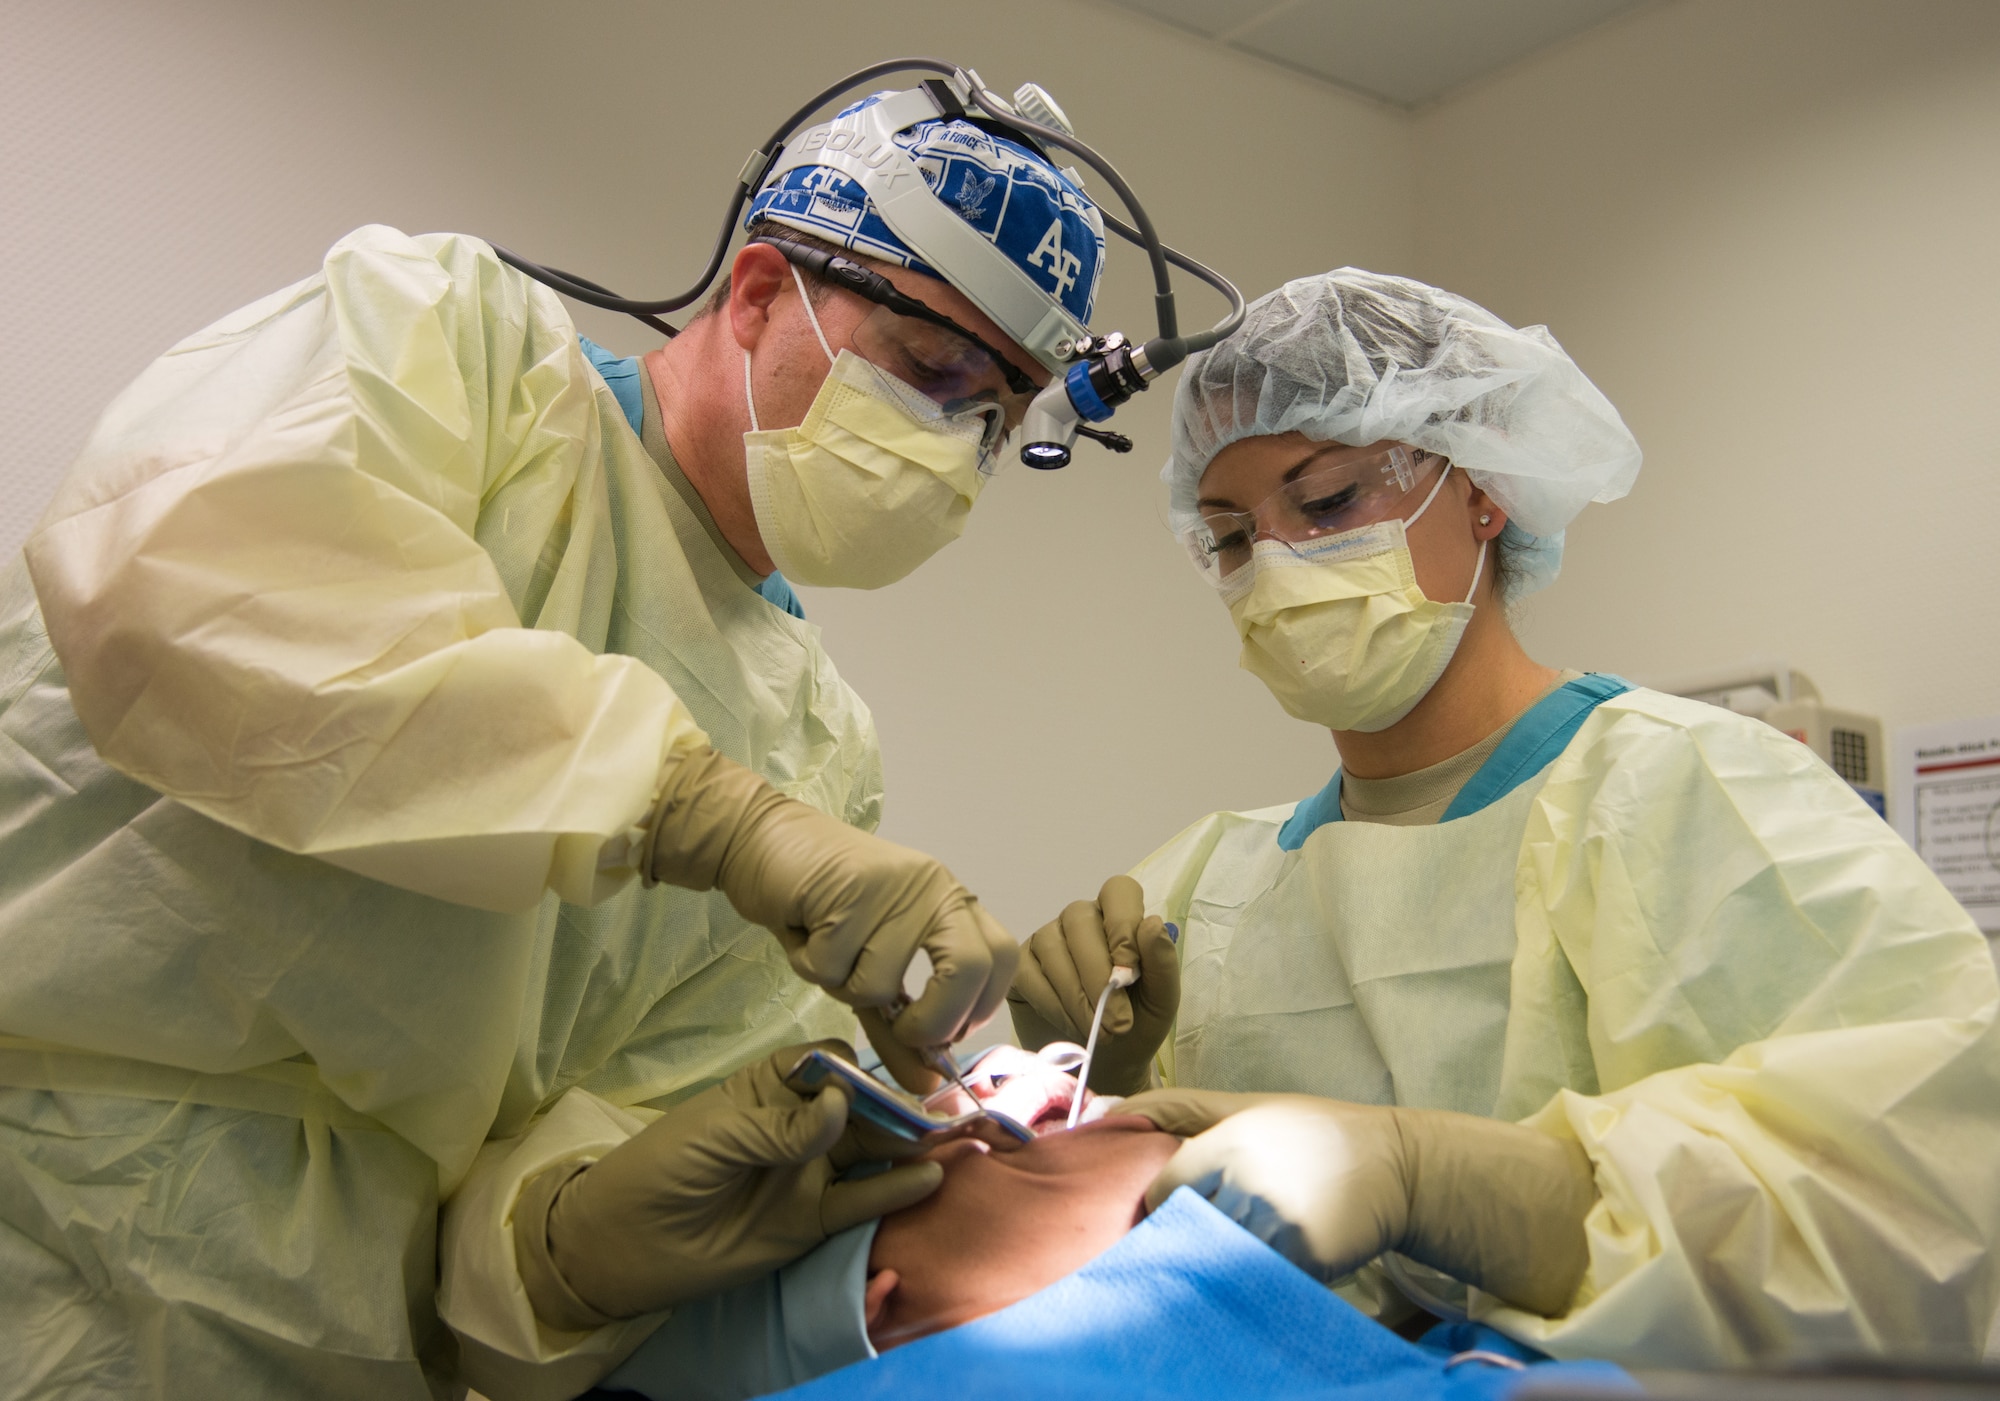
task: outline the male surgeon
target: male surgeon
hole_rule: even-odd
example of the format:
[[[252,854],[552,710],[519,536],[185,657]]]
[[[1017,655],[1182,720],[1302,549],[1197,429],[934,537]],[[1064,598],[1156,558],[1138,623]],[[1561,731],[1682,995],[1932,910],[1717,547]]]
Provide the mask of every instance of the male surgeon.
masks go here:
[[[853,1006],[900,1073],[994,1012],[1012,976],[1014,943],[937,861],[877,839],[881,767],[870,713],[836,673],[783,581],[873,588],[903,576],[956,535],[1044,366],[959,289],[949,260],[900,240],[848,175],[809,165],[779,172],[753,202],[728,286],[680,336],[634,365],[584,346],[560,303],[473,238],[362,227],[333,246],[319,271],[175,345],[112,403],[0,590],[0,1282],[0,1395],[387,1397],[574,1395],[613,1367],[675,1301],[761,1275],[834,1233],[931,1192],[938,1169],[912,1164],[861,1183],[835,1183],[844,1098],[803,1099],[758,1074],[778,1047],[854,1033]],[[935,201],[1012,261],[1049,308],[1087,319],[1104,251],[1096,209],[1037,154],[960,121],[931,120],[895,138]],[[935,972],[892,1026],[886,1011],[919,949]],[[479,1202],[439,1250],[440,1202]]]

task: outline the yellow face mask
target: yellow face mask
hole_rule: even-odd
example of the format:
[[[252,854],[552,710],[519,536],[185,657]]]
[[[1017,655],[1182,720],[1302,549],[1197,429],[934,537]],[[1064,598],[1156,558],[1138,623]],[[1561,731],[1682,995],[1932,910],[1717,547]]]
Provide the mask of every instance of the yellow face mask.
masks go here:
[[[832,367],[799,427],[760,430],[751,391],[749,352],[744,353],[745,389],[753,431],[744,434],[751,501],[762,540],[781,573],[792,582],[809,585],[871,589],[899,581],[960,534],[985,481],[989,447],[998,440],[997,408],[951,413],[848,349],[835,354],[820,333]],[[808,296],[805,303],[817,334],[820,330]]]
[[[1237,570],[1223,585],[1224,597],[1243,643],[1240,665],[1263,681],[1289,715],[1332,729],[1377,732],[1403,719],[1428,692],[1445,669],[1475,611],[1471,601],[1483,570],[1484,546],[1465,602],[1441,603],[1428,599],[1417,585],[1403,521],[1393,520],[1296,544],[1267,539],[1256,541],[1251,565]],[[1409,523],[1421,517],[1443,484],[1443,476]]]

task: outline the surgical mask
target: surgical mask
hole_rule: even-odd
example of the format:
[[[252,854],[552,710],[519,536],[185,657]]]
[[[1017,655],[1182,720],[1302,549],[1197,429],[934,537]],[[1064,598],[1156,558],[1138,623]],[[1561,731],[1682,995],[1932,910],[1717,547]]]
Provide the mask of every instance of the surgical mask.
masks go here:
[[[1258,539],[1250,566],[1236,570],[1221,588],[1242,641],[1241,665],[1262,680],[1289,715],[1336,730],[1378,732],[1398,722],[1428,693],[1450,660],[1475,610],[1471,602],[1484,568],[1484,544],[1465,601],[1445,604],[1428,599],[1417,585],[1406,533],[1436,498],[1450,469],[1448,465],[1419,509],[1409,517],[1295,544]]]
[[[829,587],[878,588],[902,579],[958,535],[989,474],[993,451],[1004,431],[998,405],[951,412],[848,349],[835,354],[822,332],[802,279],[794,271],[806,312],[832,367],[799,426],[762,431],[756,417],[748,351],[744,355],[744,384],[752,430],[744,435],[750,496],[762,541],[780,571],[792,582]]]

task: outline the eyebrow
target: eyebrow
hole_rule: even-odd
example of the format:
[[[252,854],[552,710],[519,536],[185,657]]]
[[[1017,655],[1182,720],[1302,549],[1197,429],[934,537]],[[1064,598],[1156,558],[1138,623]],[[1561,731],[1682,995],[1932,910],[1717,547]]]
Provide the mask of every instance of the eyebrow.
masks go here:
[[[1280,480],[1280,485],[1286,485],[1296,480],[1315,462],[1328,453],[1349,445],[1336,442],[1321,445],[1299,460],[1284,473]],[[1205,507],[1218,507],[1228,510],[1238,509],[1229,498],[1204,497],[1197,500],[1197,509]]]

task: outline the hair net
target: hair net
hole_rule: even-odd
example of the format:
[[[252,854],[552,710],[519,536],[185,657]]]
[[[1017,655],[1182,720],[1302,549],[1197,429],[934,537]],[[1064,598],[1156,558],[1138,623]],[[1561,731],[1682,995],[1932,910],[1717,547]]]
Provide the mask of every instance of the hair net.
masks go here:
[[[1002,250],[1022,272],[1080,322],[1089,321],[1104,262],[1105,242],[1101,213],[1071,180],[1034,151],[960,119],[919,122],[893,138],[915,161],[926,183],[957,215]],[[898,238],[876,211],[862,185],[830,166],[799,166],[772,176],[753,199],[743,225],[748,229],[765,219],[793,227],[856,251],[949,281],[949,272],[934,269]],[[883,95],[878,93],[838,113],[842,117],[878,102]]]
[[[1588,380],[1543,325],[1516,329],[1467,299],[1412,280],[1344,268],[1288,283],[1251,304],[1241,329],[1211,350],[1191,357],[1176,392],[1171,459],[1163,471],[1177,525],[1195,515],[1199,478],[1218,451],[1243,438],[1299,431],[1311,439],[1361,445],[1393,439],[1446,456],[1509,513],[1506,536],[1517,594],[1544,587],[1559,570],[1563,530],[1588,501],[1612,501],[1628,493],[1640,467],[1641,450],[1610,401]]]

